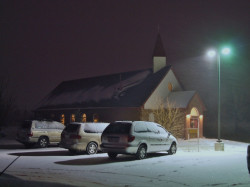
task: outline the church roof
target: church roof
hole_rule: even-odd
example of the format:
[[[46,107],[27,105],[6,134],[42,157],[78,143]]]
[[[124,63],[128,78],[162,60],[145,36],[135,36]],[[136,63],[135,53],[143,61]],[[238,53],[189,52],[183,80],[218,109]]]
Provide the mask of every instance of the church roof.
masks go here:
[[[140,107],[146,101],[156,88],[171,68],[171,66],[167,66],[155,73],[152,72],[152,69],[140,70],[101,76],[79,79],[77,80],[65,81],[58,85],[47,97],[42,100],[36,110],[42,110],[64,108],[75,108],[108,107]]]
[[[173,108],[187,108],[188,105],[191,100],[196,93],[196,91],[177,91],[175,92],[171,92],[169,96],[168,97],[168,101]]]
[[[154,56],[159,56],[164,57],[166,56],[164,46],[162,42],[162,40],[160,34],[158,34],[157,37],[154,50],[153,55]]]

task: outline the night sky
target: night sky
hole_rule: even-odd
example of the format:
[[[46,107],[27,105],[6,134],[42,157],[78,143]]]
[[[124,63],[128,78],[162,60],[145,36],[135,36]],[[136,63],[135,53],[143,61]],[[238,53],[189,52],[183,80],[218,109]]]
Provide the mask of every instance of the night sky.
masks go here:
[[[0,76],[7,77],[10,81],[10,89],[16,98],[16,102],[19,107],[31,109],[44,97],[62,81],[120,72],[143,69],[152,67],[152,55],[157,33],[160,32],[167,55],[167,63],[172,64],[177,71],[179,66],[174,64],[187,59],[202,57],[208,47],[229,43],[233,46],[235,59],[242,63],[249,64],[250,22],[250,0],[179,0],[175,1],[161,0],[125,0],[121,1],[113,0],[92,0],[88,1],[82,0],[55,0],[51,1],[43,0],[0,0],[0,43],[1,47],[0,58]],[[244,78],[249,79],[249,75]]]

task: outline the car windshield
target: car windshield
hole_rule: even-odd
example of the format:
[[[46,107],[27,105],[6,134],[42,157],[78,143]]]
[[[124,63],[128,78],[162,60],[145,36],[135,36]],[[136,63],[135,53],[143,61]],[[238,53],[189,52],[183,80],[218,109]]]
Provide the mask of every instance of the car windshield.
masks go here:
[[[32,122],[30,121],[25,121],[23,122],[21,127],[24,129],[30,129],[31,127]]]
[[[80,126],[80,124],[68,124],[65,128],[64,130],[67,132],[77,132]]]
[[[121,134],[128,134],[130,131],[131,127],[131,123],[123,122],[114,122],[116,123],[112,123],[105,129],[104,133],[108,133]]]

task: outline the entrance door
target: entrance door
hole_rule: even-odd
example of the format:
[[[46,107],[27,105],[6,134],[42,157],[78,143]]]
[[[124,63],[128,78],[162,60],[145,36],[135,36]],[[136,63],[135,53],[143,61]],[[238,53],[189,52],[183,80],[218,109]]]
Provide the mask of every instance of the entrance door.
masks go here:
[[[198,128],[199,119],[197,118],[191,118],[190,121],[190,128]]]

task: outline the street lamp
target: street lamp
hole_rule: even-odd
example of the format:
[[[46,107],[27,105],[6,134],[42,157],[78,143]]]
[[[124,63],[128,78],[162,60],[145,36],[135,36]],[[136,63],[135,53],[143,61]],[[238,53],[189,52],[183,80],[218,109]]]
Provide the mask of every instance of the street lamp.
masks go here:
[[[218,151],[224,151],[224,145],[221,140],[220,138],[221,134],[220,135],[221,128],[220,119],[221,113],[220,115],[221,109],[221,101],[220,84],[220,54],[226,55],[230,54],[231,51],[230,48],[226,47],[224,49],[223,47],[221,51],[217,50],[209,50],[207,54],[209,57],[213,57],[217,56],[218,72],[218,139],[216,144],[215,142],[215,150]]]

